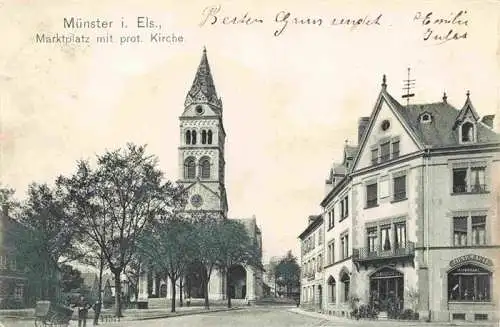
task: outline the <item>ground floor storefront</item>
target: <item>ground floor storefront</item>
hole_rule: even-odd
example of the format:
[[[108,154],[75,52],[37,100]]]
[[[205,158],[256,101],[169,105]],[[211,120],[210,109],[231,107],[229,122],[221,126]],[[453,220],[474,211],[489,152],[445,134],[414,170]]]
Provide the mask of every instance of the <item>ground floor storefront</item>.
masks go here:
[[[447,249],[430,252],[429,284],[421,283],[422,287],[429,286],[429,306],[432,321],[495,321],[499,319],[499,313],[500,309],[498,295],[498,273],[494,271],[498,264],[498,248],[481,248],[461,250]]]
[[[362,265],[345,263],[326,268],[322,284],[303,288],[309,295],[312,290],[322,289],[321,310],[325,314],[337,316],[348,316],[361,313],[362,317],[384,319],[415,319],[441,322],[452,321],[497,321],[499,317],[498,292],[493,292],[499,285],[494,267],[498,266],[498,249],[490,248],[477,248],[473,249],[434,249],[428,255],[428,265],[423,264],[425,254],[421,251],[417,251],[413,260],[373,263]],[[305,296],[307,301],[311,296]]]

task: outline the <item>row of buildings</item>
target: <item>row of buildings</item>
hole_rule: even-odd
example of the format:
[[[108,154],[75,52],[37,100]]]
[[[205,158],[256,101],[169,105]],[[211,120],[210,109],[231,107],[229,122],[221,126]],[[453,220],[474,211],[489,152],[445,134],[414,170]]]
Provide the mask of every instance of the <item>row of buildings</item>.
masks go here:
[[[464,320],[497,320],[499,309],[499,280],[495,268],[499,263],[500,238],[498,221],[500,214],[499,176],[500,138],[493,130],[493,114],[480,118],[471,101],[469,91],[460,110],[449,104],[445,93],[440,102],[419,104],[402,105],[389,94],[384,76],[382,87],[370,117],[359,118],[357,146],[345,144],[342,160],[333,164],[326,180],[326,192],[321,202],[321,214],[308,217],[307,228],[300,234],[302,275],[301,303],[303,307],[332,315],[349,316],[355,306],[363,304],[375,307],[380,311],[411,309],[419,313],[420,318],[435,321]]]

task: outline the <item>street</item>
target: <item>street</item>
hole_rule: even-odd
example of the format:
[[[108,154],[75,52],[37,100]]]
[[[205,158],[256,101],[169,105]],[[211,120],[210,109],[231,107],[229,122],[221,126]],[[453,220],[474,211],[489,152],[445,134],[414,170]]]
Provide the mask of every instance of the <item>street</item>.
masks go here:
[[[156,319],[103,323],[99,326],[108,327],[125,327],[146,326],[156,327],[165,326],[188,327],[195,326],[212,327],[231,327],[235,326],[240,327],[276,327],[280,326],[291,327],[295,326],[306,327],[337,326],[357,326],[376,327],[385,326],[389,327],[410,326],[422,326],[429,327],[450,325],[447,323],[428,323],[404,321],[392,321],[348,320],[340,318],[338,319],[326,319],[319,315],[306,313],[306,314],[292,312],[295,310],[288,307],[255,307],[239,310],[199,314]],[[31,320],[20,320],[2,319],[0,323],[0,327],[33,327],[35,323]],[[491,324],[485,323],[474,327],[485,326],[494,326]],[[77,322],[73,320],[69,326],[77,326]],[[92,327],[92,322],[88,319],[87,326]]]
[[[226,312],[218,312],[167,318],[136,321],[125,321],[99,324],[105,327],[111,327],[120,326],[124,327],[147,326],[155,327],[164,326],[188,327],[197,326],[213,326],[222,327],[226,326],[251,327],[260,326],[264,327],[283,326],[296,326],[307,327],[312,326],[335,326],[332,322],[287,311],[288,308],[277,308],[257,307],[255,308],[238,310]],[[20,320],[18,321],[5,319],[1,321],[4,327],[33,327],[35,323],[31,320]],[[76,321],[72,321],[70,326],[77,326]],[[87,326],[92,326],[92,322],[89,319]]]

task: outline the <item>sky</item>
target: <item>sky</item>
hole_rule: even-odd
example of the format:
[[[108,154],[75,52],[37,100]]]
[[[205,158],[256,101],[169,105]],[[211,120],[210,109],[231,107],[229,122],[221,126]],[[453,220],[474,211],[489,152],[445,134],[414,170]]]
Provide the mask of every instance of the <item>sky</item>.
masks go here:
[[[499,6],[492,1],[442,1],[438,4],[422,1],[218,1],[169,1],[165,0],[119,1],[0,0],[0,35],[2,42],[0,63],[0,182],[17,190],[17,196],[22,198],[29,182],[53,182],[57,175],[73,173],[77,159],[93,158],[107,149],[122,147],[128,142],[148,145],[148,153],[158,155],[160,167],[171,181],[178,178],[179,117],[205,45],[217,91],[223,102],[226,134],[226,181],[230,217],[246,218],[255,215],[263,233],[264,259],[284,255],[289,248],[299,256],[298,235],[305,229],[308,215],[321,213],[320,203],[324,195],[324,181],[333,162],[342,160],[342,148],[345,142],[356,145],[358,117],[370,115],[379,92],[383,73],[387,76],[388,91],[400,102],[407,68],[411,66],[411,78],[416,80],[412,102],[439,102],[445,90],[450,104],[460,108],[464,104],[466,91],[470,90],[472,101],[480,116],[499,113]],[[64,29],[63,20],[71,17],[93,20],[113,21],[111,28]],[[91,44],[36,43],[36,34],[87,36]],[[183,43],[151,43],[151,34],[183,36]],[[137,27],[137,17],[148,17],[156,24],[154,29]],[[461,37],[457,40],[434,40],[435,34],[444,38],[451,31]],[[362,19],[357,26],[339,24],[342,18]],[[113,43],[96,43],[96,36],[113,35]],[[142,42],[132,42],[138,34]],[[121,28],[122,19],[128,28]]]

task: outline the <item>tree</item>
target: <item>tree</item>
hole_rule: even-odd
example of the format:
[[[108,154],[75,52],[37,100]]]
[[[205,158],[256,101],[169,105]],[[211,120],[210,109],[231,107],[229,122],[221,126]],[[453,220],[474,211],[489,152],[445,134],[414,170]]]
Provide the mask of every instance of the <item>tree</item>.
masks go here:
[[[290,250],[289,250],[286,255],[279,260],[276,270],[277,271],[278,283],[285,287],[287,295],[289,298],[292,288],[300,285],[300,267],[297,262],[297,260]]]
[[[269,262],[266,266],[266,271],[267,279],[270,281],[274,281],[274,295],[276,298],[277,292],[277,273],[278,275],[277,269],[279,261],[276,257],[272,257]]]
[[[4,213],[9,214],[16,215],[16,212],[12,211],[19,209],[20,203],[14,198],[15,190],[11,188],[5,187],[0,183],[0,209],[4,211]]]
[[[84,234],[99,246],[108,267],[114,275],[115,283],[115,294],[116,316],[122,316],[121,307],[121,275],[129,264],[137,250],[137,242],[142,233],[153,221],[171,210],[176,197],[176,188],[169,182],[163,182],[163,174],[157,167],[157,158],[146,154],[146,146],[138,146],[128,143],[126,148],[112,151],[107,151],[102,155],[97,157],[97,167],[92,169],[88,161],[81,160],[78,164],[77,171],[69,178],[61,176],[57,182],[65,188],[70,203],[74,219],[80,222]]]
[[[149,231],[145,234],[141,241],[141,254],[147,256],[152,267],[164,273],[170,281],[172,286],[171,303],[171,311],[175,313],[176,307],[176,281],[180,279],[184,274],[193,257],[195,240],[194,227],[190,222],[177,217],[173,217],[157,224]]]
[[[138,301],[139,289],[139,284],[141,273],[144,267],[146,258],[142,254],[139,250],[133,255],[131,260],[125,270],[125,274],[129,283],[129,289],[132,289],[136,303]]]
[[[204,305],[206,309],[209,309],[208,287],[212,273],[214,269],[220,261],[220,244],[218,240],[219,234],[218,222],[222,219],[217,215],[208,212],[200,211],[191,216],[194,228],[194,233],[193,244],[195,249],[193,262],[195,262],[200,269],[199,274],[203,288],[204,298]]]
[[[73,290],[80,289],[83,284],[83,279],[79,270],[74,268],[70,265],[64,263],[61,267],[61,275],[62,273],[61,285],[62,291],[68,293]]]
[[[219,251],[219,258],[217,266],[226,277],[227,307],[231,308],[230,284],[231,278],[231,267],[238,264],[255,267],[259,269],[261,268],[261,260],[260,249],[257,244],[250,236],[246,228],[241,222],[234,220],[223,220],[218,222],[217,227],[218,231],[218,235],[217,239],[219,243],[218,247]]]
[[[18,221],[26,228],[20,229],[16,239],[16,247],[18,260],[28,267],[34,276],[40,276],[40,299],[54,300],[56,296],[55,288],[59,283],[57,279],[59,264],[81,257],[81,252],[76,243],[76,237],[79,231],[79,227],[75,220],[70,217],[67,211],[64,196],[59,188],[52,189],[46,184],[38,184],[34,183],[29,186],[27,199],[22,202],[18,214]]]

